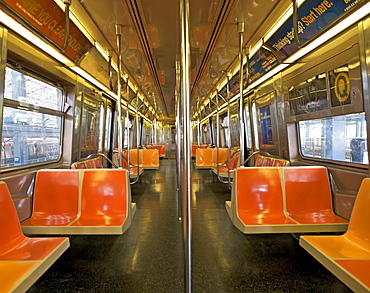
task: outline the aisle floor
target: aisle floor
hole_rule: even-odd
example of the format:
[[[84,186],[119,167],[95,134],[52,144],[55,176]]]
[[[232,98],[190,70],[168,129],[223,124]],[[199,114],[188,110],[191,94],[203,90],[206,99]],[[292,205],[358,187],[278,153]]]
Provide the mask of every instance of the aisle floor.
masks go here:
[[[159,170],[146,170],[138,183],[132,186],[132,198],[137,204],[137,210],[131,226],[122,236],[70,236],[71,246],[39,280],[27,292],[171,292],[184,292],[184,268],[182,224],[178,219],[176,184],[176,160],[163,159]],[[291,234],[267,235],[244,235],[232,225],[224,206],[225,201],[230,199],[230,192],[227,185],[218,182],[216,177],[208,170],[194,170],[192,174],[193,207],[192,254],[192,292],[333,292],[337,293],[352,292],[304,250],[299,245],[297,240]]]

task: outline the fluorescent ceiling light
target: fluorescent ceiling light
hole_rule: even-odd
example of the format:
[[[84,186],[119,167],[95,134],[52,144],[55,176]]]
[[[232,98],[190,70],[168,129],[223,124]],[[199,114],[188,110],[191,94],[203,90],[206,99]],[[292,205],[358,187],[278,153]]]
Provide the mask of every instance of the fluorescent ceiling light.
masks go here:
[[[262,46],[263,43],[262,38],[251,50],[249,53],[249,57],[251,58]]]
[[[248,86],[246,90],[242,93],[244,94],[246,93],[257,86],[273,76],[281,71],[285,68],[291,64],[283,63],[281,64],[280,64],[276,67],[264,75],[256,81]]]
[[[96,48],[99,52],[104,58],[107,61],[109,61],[109,59],[108,55],[101,45],[97,42],[95,42],[95,46]]]
[[[293,15],[293,4],[290,5],[290,6],[277,21],[270,29],[263,38],[265,42],[267,40],[287,21],[287,20],[289,17]],[[305,1],[306,0],[299,0],[298,3],[298,7],[302,5]]]
[[[107,88],[97,80],[85,71],[79,67],[75,66],[74,66],[69,67],[69,68],[92,83],[96,86],[100,88],[100,89],[105,91],[109,91],[108,88]]]

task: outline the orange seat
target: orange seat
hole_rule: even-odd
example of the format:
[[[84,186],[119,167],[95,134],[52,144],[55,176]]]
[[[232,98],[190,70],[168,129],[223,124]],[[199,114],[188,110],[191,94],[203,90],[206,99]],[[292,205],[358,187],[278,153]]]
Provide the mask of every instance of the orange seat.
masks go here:
[[[136,178],[142,174],[144,170],[143,168],[139,168],[135,166],[131,166],[130,169],[130,178]],[[125,157],[126,158],[122,158],[122,168],[124,169],[128,169],[128,163],[126,159],[127,159],[127,152],[123,152],[125,153],[123,154]],[[113,162],[117,165],[119,165],[118,158],[118,153],[114,153],[113,158]]]
[[[38,172],[36,180],[34,198],[35,205],[33,214],[31,218],[22,223],[23,231],[29,234],[122,234],[130,225],[132,216],[136,208],[135,204],[131,203],[131,192],[128,185],[127,170],[123,169],[88,169],[86,170],[42,170]]]
[[[255,163],[255,167],[258,167],[263,166],[264,157],[259,155],[257,155]]]
[[[223,162],[227,161],[228,157],[228,149],[224,148],[219,148],[218,151],[218,157],[217,154],[217,149],[215,148],[205,149],[199,148],[197,149],[196,150],[196,158],[195,165],[197,169],[207,168],[211,169],[213,167],[217,167],[218,164],[222,164]]]
[[[58,235],[58,231],[51,227],[54,226],[65,226],[77,219],[78,213],[79,171],[80,170],[56,170],[41,170],[37,172],[34,193],[33,212],[31,218],[21,223],[24,233],[34,233],[34,226],[43,226],[43,228],[37,230],[38,233],[50,234],[50,230],[54,231]]]
[[[159,155],[163,157],[164,156],[166,156],[166,146],[164,145],[160,145],[162,146],[157,146],[157,147],[159,150]]]
[[[332,232],[345,231],[348,225],[347,221],[333,214],[331,203],[331,196],[327,172],[324,167],[293,167],[289,168],[279,167],[250,167],[237,169],[235,174],[231,202],[226,202],[225,206],[232,221],[237,228],[245,233],[291,233],[314,232]]]
[[[85,161],[85,162],[87,169],[94,169],[96,168],[95,161],[92,159],[90,160]]]
[[[273,165],[273,161],[274,159],[270,157],[263,157],[262,166],[269,167]]]
[[[324,236],[304,236],[300,237],[300,245],[304,248],[321,263],[355,292],[370,292],[370,281],[368,273],[370,269],[370,230],[367,225],[370,221],[370,214],[368,208],[370,204],[370,178],[365,178],[362,183],[357,196],[346,233],[342,235]]]
[[[140,161],[140,166],[144,168],[145,169],[158,169],[159,167],[159,151],[158,149],[148,150],[143,149],[139,150],[141,160]]]
[[[147,169],[158,169],[159,167],[159,151],[156,149],[142,149],[138,150],[134,149],[130,151],[130,163],[133,165],[138,165],[142,168]]]
[[[34,272],[37,268],[40,262],[36,261],[0,261],[0,293],[17,292],[26,292],[27,290],[38,278],[33,279],[29,278],[30,273]]]
[[[69,238],[29,238],[24,235],[21,229],[18,217],[11,197],[8,189],[6,183],[0,181],[0,231],[1,235],[0,240],[0,291],[7,292],[5,288],[12,288],[8,291],[19,290],[27,290],[59,257],[69,246]]]
[[[234,172],[238,165],[239,164],[240,152],[237,152],[233,154],[230,159],[230,167],[229,169],[229,164],[227,163],[224,165],[218,167],[212,167],[212,171],[221,178],[228,178],[229,176],[229,170],[230,172],[230,177],[233,178]]]
[[[192,145],[191,150],[191,154],[194,158],[196,155],[196,149],[199,147],[196,145]]]
[[[285,224],[295,225],[295,223],[284,214],[283,205],[282,189],[279,169],[275,168],[252,168],[245,168],[237,169],[235,175],[235,183],[234,188],[237,195],[236,199],[237,221],[237,226],[243,233],[270,233],[278,231],[280,225],[282,229]],[[276,226],[272,230],[271,226]]]
[[[86,161],[82,161],[80,162],[76,162],[71,165],[71,168],[74,169],[86,169],[88,168],[86,164]]]
[[[290,164],[291,163],[287,160],[273,157],[269,157],[260,155],[257,155],[255,163],[255,167],[259,167],[263,166],[268,167],[272,166],[276,167],[280,167],[289,166]]]
[[[195,164],[197,168],[211,168],[213,165],[213,150],[215,149],[202,149],[198,148],[197,150],[196,148],[196,157]]]
[[[96,163],[95,164],[96,168],[104,168],[102,161],[100,157],[98,157],[92,160]]]
[[[127,177],[127,170],[121,169],[105,169],[103,170],[84,170],[83,175],[81,198],[81,210],[79,218],[71,224],[71,227],[83,227],[85,234],[93,233],[94,234],[100,230],[105,233],[114,234],[122,234],[128,227],[131,221],[129,208],[131,208],[131,198],[128,196],[129,192],[129,187]]]
[[[273,158],[273,161],[272,166],[277,166],[277,167],[281,166],[279,167],[289,166],[290,164],[291,163],[287,160],[275,158]]]
[[[329,226],[327,231],[332,232],[338,227],[338,231],[345,231],[347,228],[348,221],[335,215],[333,211],[330,185],[327,170],[323,167],[299,167],[297,168],[285,168],[284,173],[286,196],[286,208],[288,215],[300,224],[311,224],[315,223]]]

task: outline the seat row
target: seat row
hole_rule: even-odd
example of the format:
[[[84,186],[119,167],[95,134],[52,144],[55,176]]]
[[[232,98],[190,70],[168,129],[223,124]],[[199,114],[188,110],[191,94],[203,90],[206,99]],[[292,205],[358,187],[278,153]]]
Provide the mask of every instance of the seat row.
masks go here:
[[[213,167],[217,167],[218,164],[222,163],[227,161],[228,157],[228,149],[226,148],[197,148],[196,151],[195,165],[197,169],[210,169]]]
[[[338,232],[346,232],[342,235],[300,236],[300,245],[305,249],[344,283],[355,292],[370,292],[370,280],[368,274],[370,270],[370,230],[368,226],[370,215],[368,208],[370,204],[370,178],[364,179],[358,192],[349,223],[333,213],[329,180],[326,168],[322,167],[292,167],[288,168],[278,167],[265,168],[257,167],[236,169],[231,201],[226,202],[226,208],[232,221],[237,228],[246,234],[265,233]]]
[[[152,145],[148,145],[144,147],[147,149],[157,149],[159,152],[159,157],[165,157],[166,155],[166,146],[164,145],[155,145],[157,146]]]
[[[33,202],[33,209],[32,216],[20,224],[25,234],[121,234],[130,226],[132,217],[135,211],[136,205],[131,202],[131,192],[128,177],[127,170],[123,169],[63,169],[54,169],[50,170],[41,170],[37,172],[34,189]]]
[[[238,168],[234,175],[231,201],[226,202],[226,207],[230,217],[235,226],[244,233],[289,233],[312,232],[344,232],[347,228],[349,222],[333,213],[331,192],[327,170],[323,167],[249,167],[247,168]]]
[[[362,183],[357,195],[351,216],[348,228],[345,234],[341,235],[315,236],[300,236],[300,245],[305,249],[323,265],[344,283],[355,292],[370,292],[370,280],[369,276],[370,268],[370,228],[369,230],[370,216],[369,210],[370,202],[370,178],[365,178]]]
[[[224,164],[220,165],[217,167],[212,167],[212,171],[216,174],[221,181],[224,181],[229,178],[229,171],[230,173],[230,178],[234,178],[234,170],[239,166],[240,156],[240,151],[233,151],[230,160],[230,165],[228,161]],[[289,161],[281,158],[258,155],[257,155],[255,163],[255,167],[268,167],[287,166],[291,165]]]
[[[71,168],[74,169],[94,169],[98,168],[99,169],[104,168],[102,161],[100,157],[96,157],[96,158],[89,159],[81,161],[76,162],[72,164],[71,163]]]
[[[233,151],[230,157],[230,161],[226,161],[226,163],[220,165],[215,167],[212,167],[212,171],[221,179],[219,180],[225,180],[229,178],[229,171],[230,173],[230,178],[233,178],[234,172],[234,171],[239,165],[240,154],[239,150],[234,152]]]
[[[147,169],[159,169],[159,150],[157,149],[133,149],[129,151],[130,153],[130,164],[134,166],[139,166],[140,168]],[[128,154],[125,150],[122,155],[126,158],[128,158]],[[126,161],[126,165],[127,164],[127,160],[123,160],[121,161]],[[116,155],[118,150],[117,149],[115,153]],[[122,163],[125,164],[125,162]],[[134,169],[136,168],[131,168]]]
[[[287,160],[281,158],[265,156],[261,155],[257,155],[256,158],[255,165],[253,166],[258,167],[276,167],[280,166],[282,167],[291,165],[289,164],[291,163]]]
[[[144,169],[144,168],[136,166],[134,166],[130,164],[130,178],[136,178],[140,176],[143,173]],[[128,154],[125,153],[123,158],[122,159],[122,168],[127,169],[128,169],[128,160],[126,156],[124,156]],[[117,165],[115,166],[119,166],[119,161],[118,154],[116,151],[113,155],[113,163]]]
[[[69,239],[65,237],[57,238],[40,238],[42,237],[32,238],[26,237],[23,233],[20,225],[16,210],[7,186],[5,182],[0,182],[0,292],[24,292],[53,264],[64,252],[69,246]]]

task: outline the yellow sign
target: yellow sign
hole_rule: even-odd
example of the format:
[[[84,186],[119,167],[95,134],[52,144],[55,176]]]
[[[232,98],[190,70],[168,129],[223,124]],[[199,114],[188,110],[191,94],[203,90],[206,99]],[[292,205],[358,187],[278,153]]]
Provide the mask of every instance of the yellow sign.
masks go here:
[[[339,72],[341,73],[337,74],[335,81],[335,85],[334,90],[336,98],[341,102],[345,102],[349,97],[350,93],[350,86],[349,77],[347,72]]]

